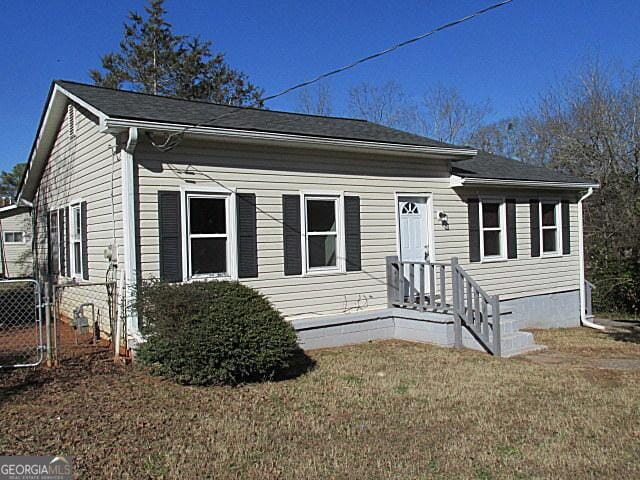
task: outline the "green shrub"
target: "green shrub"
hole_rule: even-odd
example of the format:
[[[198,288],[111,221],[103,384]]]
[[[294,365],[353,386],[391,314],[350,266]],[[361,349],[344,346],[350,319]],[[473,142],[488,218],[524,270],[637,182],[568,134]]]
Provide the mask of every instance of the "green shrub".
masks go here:
[[[146,340],[139,348],[136,357],[154,373],[173,379],[180,383],[196,385],[231,384],[269,379],[289,366],[300,351],[294,330],[270,304],[265,297],[254,290],[236,282],[216,281],[174,285],[156,282],[145,283],[138,291],[138,308],[143,320],[143,332]]]

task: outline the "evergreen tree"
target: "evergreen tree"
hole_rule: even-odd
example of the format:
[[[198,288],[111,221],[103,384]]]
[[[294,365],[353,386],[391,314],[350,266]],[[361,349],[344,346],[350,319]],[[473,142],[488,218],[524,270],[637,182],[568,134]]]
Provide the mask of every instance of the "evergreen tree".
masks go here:
[[[18,163],[12,167],[12,169],[8,171],[2,171],[0,174],[0,196],[5,197],[14,197],[17,192],[26,164],[24,163]]]
[[[124,27],[124,36],[120,43],[120,51],[109,53],[101,57],[102,70],[91,70],[90,74],[96,85],[114,88],[124,88],[141,92],[236,105],[252,105],[261,107],[262,90],[251,83],[245,74],[232,68],[227,64],[224,53],[213,53],[211,49],[212,45],[211,41],[203,41],[198,37],[174,34],[171,24],[165,20],[166,11],[163,6],[165,0],[150,0],[149,5],[145,7],[146,18],[135,12],[131,12]]]

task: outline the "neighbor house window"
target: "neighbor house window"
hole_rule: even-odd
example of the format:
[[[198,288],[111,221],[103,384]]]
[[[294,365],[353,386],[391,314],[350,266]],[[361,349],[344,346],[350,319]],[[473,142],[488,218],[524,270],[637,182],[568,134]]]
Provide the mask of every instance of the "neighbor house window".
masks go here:
[[[6,231],[8,232],[4,232],[4,242],[7,244],[20,244],[24,243],[24,232],[18,231]]]
[[[550,202],[540,201],[540,230],[542,249],[543,254],[556,254],[560,253],[559,247],[561,243],[559,220],[560,216],[559,214],[560,202]]]
[[[83,274],[82,267],[83,263],[82,258],[82,232],[81,209],[81,204],[75,204],[70,206],[69,210],[70,218],[70,234],[71,260],[72,276],[82,278]]]
[[[338,270],[342,269],[341,241],[340,202],[340,196],[304,196],[305,238],[306,267],[307,271]]]
[[[229,232],[229,197],[224,195],[187,195],[188,241],[188,256],[190,276],[229,276],[229,253],[230,249]]]
[[[505,207],[504,202],[497,200],[480,200],[480,220],[481,242],[481,252],[483,260],[501,259],[505,258]]]

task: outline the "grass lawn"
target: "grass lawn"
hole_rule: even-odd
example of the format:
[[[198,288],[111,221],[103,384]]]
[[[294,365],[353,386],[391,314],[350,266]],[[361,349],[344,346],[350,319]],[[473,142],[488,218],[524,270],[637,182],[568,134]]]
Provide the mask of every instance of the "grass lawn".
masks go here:
[[[232,388],[186,388],[150,376],[135,368],[116,367],[103,357],[93,356],[58,370],[0,374],[0,453],[5,454],[62,454],[74,456],[79,478],[231,478],[254,479],[277,478],[329,478],[362,479],[385,478],[640,478],[640,343],[584,329],[537,331],[535,340],[550,347],[545,353],[514,359],[496,359],[484,354],[402,342],[383,342],[311,353],[316,368],[296,379]]]

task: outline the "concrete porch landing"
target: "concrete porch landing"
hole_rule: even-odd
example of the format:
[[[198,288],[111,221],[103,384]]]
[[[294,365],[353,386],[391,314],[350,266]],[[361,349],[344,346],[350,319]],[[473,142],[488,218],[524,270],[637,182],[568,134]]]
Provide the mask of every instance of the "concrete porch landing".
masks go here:
[[[306,350],[351,345],[376,340],[395,339],[434,344],[446,347],[454,347],[454,327],[453,316],[447,313],[425,312],[401,308],[388,308],[384,309],[320,317],[295,319],[291,322],[297,333],[299,345]],[[502,357],[508,357],[530,352],[545,347],[534,343],[533,333],[519,331],[520,326],[518,322],[505,316],[501,320],[501,336]],[[476,350],[485,351],[485,349],[466,328],[463,328],[463,346]]]

